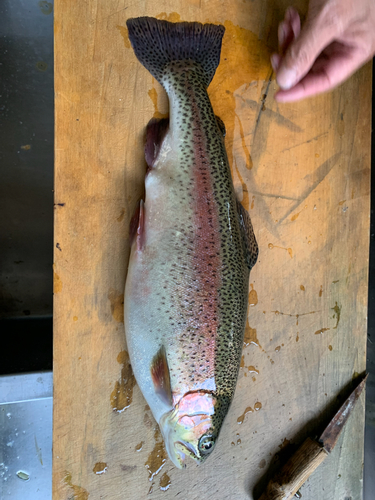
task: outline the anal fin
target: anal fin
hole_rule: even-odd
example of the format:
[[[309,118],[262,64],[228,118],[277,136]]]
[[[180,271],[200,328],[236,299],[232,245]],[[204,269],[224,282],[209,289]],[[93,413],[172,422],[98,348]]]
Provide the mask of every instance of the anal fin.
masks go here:
[[[258,254],[258,247],[252,225],[250,217],[248,213],[244,208],[241,203],[237,199],[237,211],[242,235],[244,254],[247,266],[251,270],[255,264],[257,260]]]
[[[172,396],[170,380],[170,376],[168,364],[165,347],[162,346],[154,357],[151,366],[151,374],[155,389],[157,394],[164,403],[171,405],[172,403]]]

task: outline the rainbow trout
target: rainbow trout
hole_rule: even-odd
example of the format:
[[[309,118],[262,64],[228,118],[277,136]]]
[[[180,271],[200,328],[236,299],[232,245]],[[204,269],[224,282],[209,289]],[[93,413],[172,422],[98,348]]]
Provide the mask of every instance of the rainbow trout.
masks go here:
[[[151,120],[147,127],[145,153],[148,168],[145,180],[146,200],[140,202],[130,224],[131,252],[125,290],[124,314],[127,343],[132,367],[138,384],[160,427],[170,459],[179,468],[185,467],[185,457],[189,456],[199,463],[204,461],[212,452],[233,397],[239,370],[247,314],[249,273],[257,259],[258,249],[249,215],[236,198],[224,143],[225,126],[214,114],[207,91],[219,63],[224,27],[210,24],[190,23],[173,23],[143,17],[127,20],[129,38],[137,58],[167,91],[170,105],[170,119]]]

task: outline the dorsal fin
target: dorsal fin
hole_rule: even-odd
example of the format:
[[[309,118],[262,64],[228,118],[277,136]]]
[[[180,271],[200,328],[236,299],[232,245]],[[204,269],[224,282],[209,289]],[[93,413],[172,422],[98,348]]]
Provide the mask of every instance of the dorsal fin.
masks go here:
[[[251,270],[255,264],[257,260],[258,254],[258,246],[255,237],[252,225],[249,214],[243,207],[241,203],[237,199],[237,209],[242,236],[244,253],[247,266]]]
[[[167,404],[172,404],[172,395],[170,381],[170,376],[168,364],[165,347],[161,345],[161,347],[154,357],[151,366],[151,374],[152,378],[155,388],[156,393],[157,393],[161,400]]]

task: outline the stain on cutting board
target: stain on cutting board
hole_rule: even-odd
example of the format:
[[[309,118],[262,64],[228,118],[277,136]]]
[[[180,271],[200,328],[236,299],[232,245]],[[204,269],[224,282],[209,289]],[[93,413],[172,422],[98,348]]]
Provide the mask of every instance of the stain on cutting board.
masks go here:
[[[121,372],[121,377],[119,381],[116,381],[115,386],[112,392],[110,397],[111,405],[114,411],[120,413],[127,409],[132,402],[133,394],[133,389],[136,383],[136,381],[131,367],[128,353],[124,350],[119,353],[117,357],[117,362],[123,365]]]
[[[253,344],[261,348],[261,346],[257,337],[257,330],[253,328],[250,327],[248,321],[247,322],[244,337],[243,346],[244,348],[250,346],[248,345]]]
[[[73,495],[69,497],[69,500],[88,500],[89,496],[89,495],[88,491],[84,488],[80,486],[76,485],[72,483],[72,474],[67,471],[66,470],[63,480],[66,485],[72,490]]]
[[[249,306],[254,306],[258,304],[258,298],[256,290],[254,288],[253,284],[251,284],[251,289],[249,292],[249,298],[248,300]]]
[[[167,454],[162,436],[160,431],[157,426],[154,431],[154,436],[155,442],[153,450],[150,453],[145,464],[145,466],[149,473],[149,481],[153,481],[154,477],[159,473],[164,466],[166,462],[167,458]]]
[[[63,284],[59,276],[55,271],[54,274],[54,280],[53,284],[54,288],[54,294],[56,294],[60,292],[62,290]]]
[[[110,300],[111,313],[114,319],[119,323],[123,323],[124,321],[124,311],[123,313],[124,305],[124,293],[119,292],[111,288],[108,295],[108,299]]]
[[[107,463],[103,462],[97,462],[94,467],[93,470],[94,473],[98,475],[100,475],[106,472],[108,468]]]

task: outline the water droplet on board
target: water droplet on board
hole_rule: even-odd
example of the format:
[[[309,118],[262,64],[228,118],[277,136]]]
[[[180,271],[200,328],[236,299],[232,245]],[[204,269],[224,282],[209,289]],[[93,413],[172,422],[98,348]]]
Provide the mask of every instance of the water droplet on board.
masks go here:
[[[157,427],[154,432],[154,436],[155,442],[153,450],[150,453],[146,462],[145,461],[145,466],[149,473],[149,481],[152,481],[157,474],[161,471],[165,464],[167,459],[167,454],[163,440],[159,428]]]
[[[136,445],[135,450],[136,452],[140,452],[142,450],[144,442],[143,441],[141,442],[140,443]]]
[[[96,463],[93,469],[93,472],[98,475],[100,475],[106,472],[108,468],[107,463],[101,462],[97,462],[99,463]]]
[[[253,344],[261,348],[261,346],[257,337],[257,330],[250,327],[248,323],[248,321],[246,327],[245,331],[243,344],[245,348],[251,344]]]
[[[261,402],[256,402],[254,406],[255,411],[259,411],[262,407],[262,406]]]
[[[254,306],[257,305],[258,301],[258,298],[257,293],[252,284],[250,285],[251,289],[249,293],[249,304],[250,306]]]
[[[315,335],[323,334],[326,331],[330,330],[330,328],[322,328],[318,330],[315,333]]]
[[[162,491],[166,491],[170,488],[171,484],[171,480],[167,473],[165,472],[160,479],[160,490]]]
[[[19,470],[16,474],[19,478],[25,481],[28,481],[30,479],[30,475],[26,472],[21,470]]]
[[[133,393],[133,389],[136,383],[134,375],[131,368],[130,361],[128,353],[125,350],[120,352],[117,358],[118,363],[123,364],[120,381],[116,381],[114,390],[112,392],[110,397],[111,403],[113,410],[120,413],[129,407],[132,401]]]
[[[247,414],[252,412],[254,411],[251,407],[247,407],[244,412],[237,420],[238,424],[242,424],[243,423],[245,418]]]
[[[259,374],[259,370],[258,370],[253,366],[252,365],[248,367],[248,370],[249,372]]]

